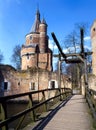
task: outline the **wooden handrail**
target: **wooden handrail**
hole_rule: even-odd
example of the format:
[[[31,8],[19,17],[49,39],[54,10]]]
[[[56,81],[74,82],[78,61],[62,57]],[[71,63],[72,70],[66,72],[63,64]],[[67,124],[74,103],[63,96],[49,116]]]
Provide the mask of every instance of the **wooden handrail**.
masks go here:
[[[95,95],[96,97],[96,91],[88,88],[86,88],[86,99],[88,103],[91,110],[93,116],[96,121],[96,102],[94,98]]]
[[[55,88],[53,89],[47,89],[36,91],[29,92],[23,93],[12,95],[1,97],[0,98],[0,103],[7,101],[11,99],[12,99],[24,96],[28,96],[29,94],[33,94],[40,93],[46,91],[47,91],[59,90],[59,88]],[[63,89],[66,91],[69,90],[69,91],[73,91],[69,88],[60,88]]]
[[[44,104],[45,104],[51,100],[61,96],[62,95],[66,94],[67,93],[72,93],[71,89],[65,88],[61,88],[63,90],[64,90],[64,92],[58,91],[61,92],[57,95],[47,99],[46,101],[45,96],[44,98],[44,101],[41,102],[27,109],[23,110],[23,111],[16,114],[9,118],[8,119],[5,115],[5,119],[0,122],[0,127],[1,127],[5,126],[5,130],[7,130],[8,126],[7,127],[8,123],[9,123],[21,117],[30,112],[35,110],[37,108]],[[61,89],[59,88],[55,88],[57,89],[47,89],[36,91],[24,93],[13,95],[10,96],[0,97],[0,104],[2,105],[3,109],[3,111],[6,111],[6,108],[4,108],[3,104],[7,104],[5,103],[10,100],[11,99],[12,99],[25,96],[29,96],[29,97],[34,94],[40,93],[44,94],[42,95],[44,96],[46,95],[43,93],[50,91],[59,90]],[[31,98],[31,102],[33,102],[32,100]],[[32,104],[34,103],[30,103]],[[34,118],[35,120],[35,117]]]

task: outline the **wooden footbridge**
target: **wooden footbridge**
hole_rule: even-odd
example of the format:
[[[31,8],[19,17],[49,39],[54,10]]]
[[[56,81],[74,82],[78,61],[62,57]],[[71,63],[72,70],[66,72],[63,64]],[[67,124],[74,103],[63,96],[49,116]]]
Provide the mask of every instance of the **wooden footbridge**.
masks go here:
[[[72,93],[72,90],[67,88],[60,88],[60,70],[58,73],[58,84],[59,88],[55,89],[48,89],[36,91],[25,93],[9,96],[1,97],[0,100],[0,130],[44,130],[91,130],[95,130],[96,126],[93,129],[93,119],[94,121],[94,125],[96,125],[96,95],[96,91],[89,89],[88,82],[86,65],[86,55],[88,55],[88,53],[84,52],[83,41],[83,33],[81,29],[81,53],[79,54],[69,54],[65,55],[62,51],[62,50],[54,34],[52,34],[54,41],[55,41],[60,52],[60,56],[63,57],[63,60],[68,63],[80,63],[80,62],[84,63],[85,68],[85,72],[84,74],[85,78],[84,91],[84,95],[80,95],[82,94],[80,93],[77,95]],[[8,115],[8,103],[12,102],[17,101],[18,98],[23,99],[22,97],[27,97],[27,107],[23,108],[23,110],[16,113],[11,114],[13,115]],[[41,100],[37,100],[35,103],[33,99],[34,95],[40,96]],[[59,57],[59,61],[61,61],[61,58]],[[68,58],[72,56],[72,59]],[[60,69],[60,65],[58,68]]]
[[[0,100],[0,130],[44,130],[69,130],[95,130],[95,128],[93,129],[93,118],[95,122],[96,120],[96,101],[94,98],[94,97],[96,94],[96,92],[87,88],[86,89],[86,95],[84,96],[79,94],[77,95],[72,94],[72,90],[67,88],[67,89],[62,88],[61,90],[59,89],[51,89],[43,90],[32,92],[20,94],[9,96],[1,97]],[[28,95],[29,99],[26,109],[17,113],[15,113],[12,115],[8,116],[7,106],[10,99],[12,104],[13,99],[23,97]],[[42,100],[37,103],[34,104],[34,102],[32,98],[33,95],[39,93],[41,93],[42,97]],[[48,98],[49,93],[53,92],[51,93],[53,93],[54,91],[55,95]],[[13,110],[15,109],[13,105]],[[47,95],[47,100],[46,98]]]
[[[55,114],[53,117],[46,117],[51,119],[49,120],[51,121],[47,122],[46,118],[43,124],[43,126],[41,126],[41,125],[36,128],[39,130],[39,129],[50,130],[92,130],[92,125],[91,118],[88,112],[89,112],[87,103],[86,102],[85,98],[81,95],[74,95],[66,104],[65,106],[63,101],[61,105],[60,103],[59,109]]]

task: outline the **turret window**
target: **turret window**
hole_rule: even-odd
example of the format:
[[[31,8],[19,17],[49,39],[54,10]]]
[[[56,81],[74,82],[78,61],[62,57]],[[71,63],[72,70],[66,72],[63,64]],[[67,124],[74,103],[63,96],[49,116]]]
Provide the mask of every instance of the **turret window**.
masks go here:
[[[27,60],[29,60],[29,57],[30,59],[28,52],[27,54]]]
[[[27,55],[27,59],[29,59],[29,55]]]
[[[93,28],[93,31],[96,31],[96,28]]]
[[[30,40],[32,40],[32,36],[30,36]]]

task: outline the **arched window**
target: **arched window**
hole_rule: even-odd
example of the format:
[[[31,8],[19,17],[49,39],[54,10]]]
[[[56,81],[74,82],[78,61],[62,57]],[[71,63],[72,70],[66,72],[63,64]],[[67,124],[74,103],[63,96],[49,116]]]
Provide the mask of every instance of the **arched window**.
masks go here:
[[[30,36],[30,40],[32,40],[32,36]]]

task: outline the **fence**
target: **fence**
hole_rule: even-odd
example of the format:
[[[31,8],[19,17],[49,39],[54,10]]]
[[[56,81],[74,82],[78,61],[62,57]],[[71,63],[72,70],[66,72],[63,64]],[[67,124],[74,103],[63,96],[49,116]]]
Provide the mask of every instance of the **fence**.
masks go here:
[[[0,122],[1,120],[0,124],[0,128],[3,128],[0,130],[7,130],[9,126],[10,123],[18,119],[19,121],[15,129],[19,129],[22,123],[23,122],[26,115],[26,114],[30,113],[30,114],[32,121],[35,121],[36,119],[37,114],[36,111],[37,108],[42,106],[42,110],[44,111],[48,111],[50,102],[54,102],[53,101],[57,102],[57,100],[61,100],[65,99],[65,101],[67,97],[71,94],[72,94],[72,90],[67,88],[60,88],[62,89],[56,88],[58,89],[48,89],[37,91],[30,92],[19,94],[14,95],[10,96],[1,97],[0,100]],[[26,98],[28,102],[27,109],[25,109],[22,111],[13,115],[10,117],[8,117],[7,104],[10,101],[18,101],[18,99],[22,99],[22,97],[24,97],[27,96],[27,98]],[[42,97],[40,101],[39,102],[39,98],[38,96],[38,101],[36,101],[35,105],[34,102],[33,97],[35,94],[41,97]],[[51,97],[50,95],[51,93]]]
[[[86,99],[91,110],[93,116],[96,121],[96,91],[92,90],[93,89],[86,88]]]

